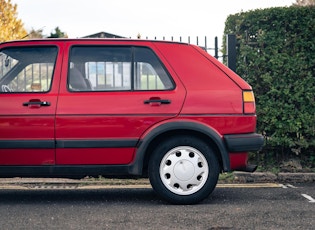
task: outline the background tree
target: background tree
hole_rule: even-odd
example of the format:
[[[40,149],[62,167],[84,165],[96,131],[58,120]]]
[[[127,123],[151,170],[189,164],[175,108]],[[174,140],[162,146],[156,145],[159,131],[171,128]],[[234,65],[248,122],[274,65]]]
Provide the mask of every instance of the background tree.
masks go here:
[[[255,157],[264,157],[265,163],[284,160],[291,158],[298,158],[305,162],[310,168],[315,167],[315,83],[314,79],[315,67],[315,6],[295,6],[274,8],[244,12],[229,16],[226,21],[225,34],[235,34],[237,39],[237,55],[236,72],[252,85],[256,96],[258,121],[257,126],[257,131],[265,136],[266,144],[263,150],[263,154],[259,154]],[[222,50],[226,55],[226,47]]]
[[[33,27],[32,29],[27,36],[27,39],[43,38],[44,38],[43,31],[43,29],[41,29],[35,30]]]
[[[313,5],[314,7],[315,3],[315,0],[296,0],[296,3],[293,5],[304,6],[312,6]]]
[[[23,24],[21,20],[17,18],[17,5],[11,3],[11,0],[0,0],[0,42],[2,42],[10,40],[20,39],[24,38],[27,34],[26,30],[24,29]]]
[[[68,37],[66,33],[61,31],[59,27],[56,27],[54,32],[52,32],[48,38],[66,38]]]

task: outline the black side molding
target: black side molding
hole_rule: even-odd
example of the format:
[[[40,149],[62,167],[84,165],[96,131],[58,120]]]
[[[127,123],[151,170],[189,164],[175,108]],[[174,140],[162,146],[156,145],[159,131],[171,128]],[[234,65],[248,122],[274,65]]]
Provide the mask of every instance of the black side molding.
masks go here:
[[[22,149],[20,148],[27,149],[54,149],[55,147],[55,141],[53,140],[0,140],[0,149]]]
[[[263,147],[264,143],[264,139],[262,135],[255,133],[250,133],[248,134],[238,134],[224,135],[224,140],[226,144],[227,148],[229,152],[240,152],[257,151],[261,149]]]
[[[87,176],[97,177],[102,176],[115,177],[128,178],[132,178],[129,172],[129,165],[57,165],[35,166],[15,166],[12,165],[8,166],[0,166],[0,172],[1,170],[0,178],[9,177],[40,177],[63,178],[83,178]]]

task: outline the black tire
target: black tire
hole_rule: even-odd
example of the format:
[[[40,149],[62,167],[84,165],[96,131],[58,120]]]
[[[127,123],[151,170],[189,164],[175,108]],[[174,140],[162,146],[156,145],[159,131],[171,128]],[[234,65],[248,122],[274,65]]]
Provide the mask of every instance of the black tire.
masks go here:
[[[209,196],[214,189],[217,183],[220,170],[218,159],[210,146],[203,141],[195,137],[186,135],[180,135],[165,140],[155,148],[149,162],[149,176],[150,182],[154,190],[160,197],[173,204],[195,204],[200,202]]]

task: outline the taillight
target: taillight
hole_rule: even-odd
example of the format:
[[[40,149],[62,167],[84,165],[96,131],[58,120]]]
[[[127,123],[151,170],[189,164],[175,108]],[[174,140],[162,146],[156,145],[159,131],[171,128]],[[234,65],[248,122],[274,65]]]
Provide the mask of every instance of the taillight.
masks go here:
[[[255,114],[256,112],[255,100],[254,96],[253,91],[243,91],[243,110],[244,114]]]

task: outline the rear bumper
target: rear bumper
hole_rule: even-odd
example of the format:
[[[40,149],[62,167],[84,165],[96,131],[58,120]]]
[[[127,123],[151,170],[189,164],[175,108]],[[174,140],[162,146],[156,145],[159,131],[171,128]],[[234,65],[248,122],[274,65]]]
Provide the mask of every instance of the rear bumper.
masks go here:
[[[230,169],[233,170],[243,171],[250,172],[254,172],[258,166],[254,165],[248,165],[247,163],[248,157],[248,153],[246,152],[253,151],[257,151],[261,149],[263,147],[264,143],[264,139],[262,135],[255,133],[250,133],[248,134],[241,134],[225,135],[224,137],[224,141],[226,146],[229,153],[230,163]]]
[[[238,134],[224,135],[224,141],[228,150],[228,152],[240,152],[257,151],[261,149],[263,147],[264,143],[264,139],[262,135],[255,133],[251,133],[247,134]]]

